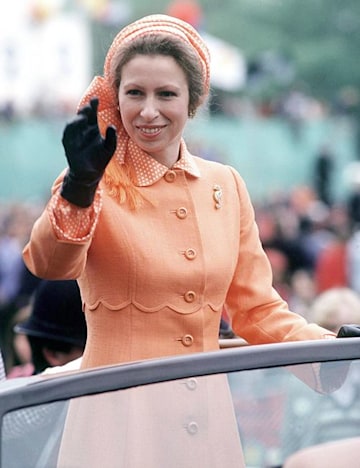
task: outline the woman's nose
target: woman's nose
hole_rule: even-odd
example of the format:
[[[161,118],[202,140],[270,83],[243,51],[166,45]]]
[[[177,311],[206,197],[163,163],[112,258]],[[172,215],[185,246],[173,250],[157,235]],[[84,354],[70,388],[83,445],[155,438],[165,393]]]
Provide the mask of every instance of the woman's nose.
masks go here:
[[[149,97],[150,98],[145,99],[143,103],[143,107],[141,111],[141,116],[145,119],[149,121],[154,119],[155,118],[159,115],[159,112],[155,101],[153,98]]]

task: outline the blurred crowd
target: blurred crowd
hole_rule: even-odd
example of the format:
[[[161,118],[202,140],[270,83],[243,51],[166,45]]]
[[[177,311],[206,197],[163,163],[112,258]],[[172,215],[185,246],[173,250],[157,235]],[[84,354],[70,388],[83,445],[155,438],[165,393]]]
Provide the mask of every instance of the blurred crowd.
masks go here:
[[[360,323],[360,227],[360,185],[353,184],[353,190],[345,201],[339,202],[331,199],[328,154],[320,152],[314,170],[314,181],[307,186],[294,187],[290,193],[274,193],[269,195],[266,201],[254,203],[256,218],[262,242],[273,269],[274,286],[288,303],[292,311],[335,331],[340,323]],[[27,241],[34,221],[43,209],[43,204],[17,203],[0,203],[0,343],[7,373],[16,376],[16,367],[28,364],[31,360],[29,350],[14,332],[16,325],[28,319],[31,312],[30,305],[35,291],[39,284],[39,279],[33,276],[26,268],[22,260],[22,249]],[[326,313],[316,315],[313,309],[315,301],[328,290],[336,292],[326,300]],[[234,336],[225,321],[220,331],[220,338],[230,338]],[[350,300],[340,299],[344,294],[353,296]]]
[[[31,274],[22,260],[22,250],[29,237],[32,225],[43,209],[43,205],[24,203],[0,204],[0,348],[5,367],[5,371],[8,378],[21,377],[39,373],[50,367],[64,364],[81,356],[85,345],[86,333],[86,325],[81,302],[80,294],[76,281],[43,281]]]
[[[360,272],[360,235],[358,214],[353,209],[353,201],[357,194],[352,194],[346,202],[326,204],[311,187],[296,187],[288,196],[275,196],[266,203],[256,206],[256,216],[262,242],[272,266],[274,278],[274,286],[289,304],[290,309],[310,319],[309,313],[313,302],[318,295],[332,288],[350,288],[355,294],[360,294],[360,286],[359,282]]]

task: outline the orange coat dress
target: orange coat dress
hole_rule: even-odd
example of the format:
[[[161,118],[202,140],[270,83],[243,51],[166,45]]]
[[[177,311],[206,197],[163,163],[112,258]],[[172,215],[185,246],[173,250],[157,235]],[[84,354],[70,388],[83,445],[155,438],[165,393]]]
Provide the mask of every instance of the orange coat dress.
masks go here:
[[[29,242],[24,251],[24,259],[32,272],[42,277],[52,279],[76,278],[79,282],[88,329],[87,340],[81,368],[218,349],[219,324],[224,305],[236,333],[252,343],[257,343],[324,338],[329,332],[315,325],[307,324],[303,318],[289,311],[286,304],[272,287],[271,268],[260,242],[253,209],[243,180],[235,170],[227,166],[187,155],[198,169],[198,177],[182,169],[169,169],[156,182],[139,188],[147,202],[136,211],[118,203],[107,192],[106,186],[102,185],[101,205],[97,220],[92,223],[88,235],[81,240],[67,240],[57,234],[48,207],[35,224]],[[197,379],[195,386],[182,381],[117,393],[74,401],[70,404],[57,467],[113,468],[114,459],[123,468],[196,466],[200,468],[237,467],[245,466],[226,375]],[[61,179],[59,179],[53,189],[56,194]]]
[[[131,210],[111,197],[103,186],[102,205],[96,227],[86,240],[67,241],[57,237],[47,209],[36,222],[23,255],[27,266],[35,275],[50,279],[78,279],[88,328],[88,338],[82,363],[83,368],[164,356],[184,354],[218,349],[219,322],[224,304],[231,320],[234,331],[252,344],[324,338],[329,332],[313,324],[309,324],[300,316],[289,311],[287,305],[273,288],[271,268],[260,241],[253,208],[245,185],[238,172],[229,166],[188,155],[199,169],[199,178],[179,169],[168,170],[161,179],[149,186],[139,187],[147,202],[137,210]],[[53,189],[55,193],[59,184],[59,179]]]

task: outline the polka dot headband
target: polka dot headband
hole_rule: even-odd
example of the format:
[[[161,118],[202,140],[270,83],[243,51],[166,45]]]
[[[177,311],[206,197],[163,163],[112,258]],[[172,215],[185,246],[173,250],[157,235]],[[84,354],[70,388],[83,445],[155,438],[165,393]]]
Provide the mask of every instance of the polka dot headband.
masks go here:
[[[143,18],[127,26],[117,34],[113,42],[106,57],[104,69],[105,75],[109,75],[110,64],[113,56],[118,47],[137,38],[145,35],[149,33],[166,33],[177,37],[192,46],[198,54],[202,66],[206,92],[208,94],[210,82],[210,69],[209,65],[210,59],[208,49],[203,40],[195,29],[189,24],[183,21],[173,17],[165,15],[152,15]]]

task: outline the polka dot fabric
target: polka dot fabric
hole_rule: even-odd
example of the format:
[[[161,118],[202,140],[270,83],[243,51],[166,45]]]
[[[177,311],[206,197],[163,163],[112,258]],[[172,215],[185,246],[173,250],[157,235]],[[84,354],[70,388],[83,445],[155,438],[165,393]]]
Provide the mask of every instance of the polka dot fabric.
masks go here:
[[[101,192],[98,188],[94,202],[89,208],[80,208],[68,202],[68,201],[61,197],[60,191],[54,194],[49,203],[47,209],[49,217],[57,238],[65,241],[82,242],[86,242],[93,236],[97,223],[102,204]]]
[[[168,167],[164,166],[148,155],[143,157],[135,152],[131,152],[130,158],[135,171],[136,179],[136,186],[146,186],[151,185],[163,177],[168,170]],[[182,141],[180,153],[180,159],[173,165],[172,169],[181,169],[195,177],[201,176],[199,170],[191,156],[188,152],[185,143]]]
[[[76,242],[85,242],[91,238],[96,227],[102,204],[102,190],[98,189],[92,206],[88,208],[79,208],[71,204],[61,197],[58,191],[51,200],[48,206],[48,211],[52,225],[58,239]],[[134,151],[130,156],[135,172],[137,182],[137,186],[146,186],[154,184],[163,177],[168,170],[168,168],[159,163],[148,154],[143,157]],[[181,143],[180,158],[171,168],[183,170],[194,177],[200,177],[200,172],[194,160],[188,151],[184,142]]]
[[[177,37],[192,46],[196,51],[202,66],[206,92],[209,93],[210,83],[210,56],[208,48],[199,34],[191,25],[177,18],[166,15],[149,15],[127,26],[118,33],[113,42],[106,57],[104,68],[104,74],[107,78],[109,76],[111,61],[116,51],[122,43],[130,42],[139,37],[157,32],[162,33],[166,33]]]

